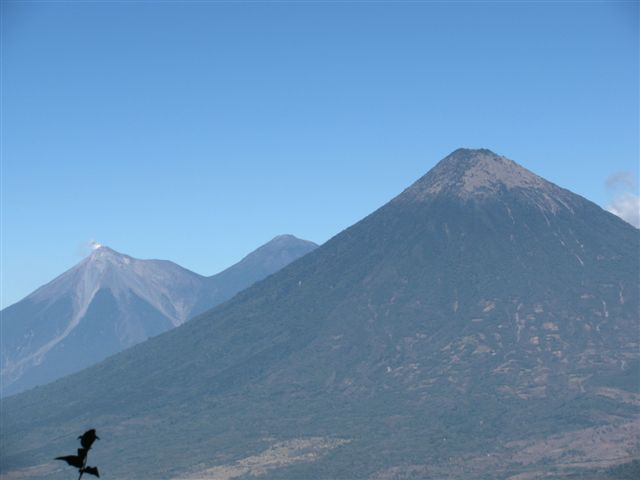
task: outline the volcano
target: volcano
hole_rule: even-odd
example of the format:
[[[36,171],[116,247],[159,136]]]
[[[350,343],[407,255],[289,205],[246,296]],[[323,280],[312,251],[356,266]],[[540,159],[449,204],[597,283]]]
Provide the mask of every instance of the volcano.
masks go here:
[[[54,439],[93,425],[103,434],[101,468],[119,478],[188,478],[393,479],[576,478],[615,478],[616,472],[632,470],[638,457],[639,353],[639,231],[589,201],[547,181],[506,158],[487,150],[460,149],[453,152],[396,198],[296,262],[195,319],[83,371],[49,385],[6,399],[2,409],[2,472],[34,477],[62,478],[50,460],[56,447]]]
[[[0,311],[1,339],[1,377],[3,395],[15,394],[25,389],[44,384],[87,367],[109,356],[177,326],[200,313],[227,300],[243,289],[273,273],[316,247],[314,243],[288,235],[279,235],[224,271],[209,277],[202,276],[167,260],[140,260],[98,244],[91,254],[75,266],[22,300]]]

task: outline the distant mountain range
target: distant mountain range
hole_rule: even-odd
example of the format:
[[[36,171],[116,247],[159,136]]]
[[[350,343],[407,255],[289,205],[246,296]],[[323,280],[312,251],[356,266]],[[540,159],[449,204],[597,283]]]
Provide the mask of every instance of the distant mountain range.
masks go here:
[[[1,330],[1,378],[3,395],[9,395],[37,385],[41,385],[89,366],[113,354],[181,324],[190,318],[230,298],[243,289],[273,273],[317,247],[313,242],[302,240],[290,235],[282,235],[275,238],[221,273],[209,277],[201,276],[169,261],[159,260],[140,260],[117,252],[105,246],[100,246],[80,263],[17,303],[0,312]]]
[[[100,469],[114,478],[287,479],[610,479],[637,472],[640,393],[640,304],[639,231],[593,203],[547,181],[506,158],[487,150],[460,149],[449,155],[397,197],[307,255],[199,317],[76,374],[4,400],[0,414],[3,427],[0,472],[19,478],[67,478],[68,472],[51,460],[82,431],[92,426],[100,432]]]

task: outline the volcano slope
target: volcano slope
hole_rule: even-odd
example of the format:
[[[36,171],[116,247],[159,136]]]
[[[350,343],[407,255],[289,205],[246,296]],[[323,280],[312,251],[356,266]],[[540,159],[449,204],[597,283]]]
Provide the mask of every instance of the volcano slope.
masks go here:
[[[5,400],[2,409],[2,472],[7,476],[64,478],[51,460],[88,425],[101,432],[99,470],[115,478],[324,478],[341,479],[466,478],[568,478],[628,470],[638,456],[638,414],[639,231],[590,202],[539,177],[511,161],[486,150],[459,149],[451,154],[395,199],[306,256],[220,306],[167,333],[154,338],[86,370],[46,386]]]

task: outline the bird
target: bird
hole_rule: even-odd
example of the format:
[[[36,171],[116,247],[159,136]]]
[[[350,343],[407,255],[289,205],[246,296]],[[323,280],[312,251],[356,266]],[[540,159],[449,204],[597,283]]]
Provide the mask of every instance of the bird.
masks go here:
[[[96,429],[90,429],[78,437],[83,448],[77,448],[77,455],[72,455],[57,457],[55,459],[64,461],[71,466],[78,468],[79,472],[78,480],[81,480],[84,473],[100,477],[99,472],[97,467],[90,466],[86,466],[87,454],[95,440],[99,438],[96,433]]]
[[[83,469],[85,465],[86,459],[86,449],[82,448],[77,449],[78,454],[76,455],[63,456],[54,458],[57,460],[62,460],[66,462],[71,466],[75,467],[79,469]]]
[[[84,432],[81,436],[77,436],[80,440],[82,447],[89,450],[96,439],[101,439],[97,435],[95,429],[91,429]]]

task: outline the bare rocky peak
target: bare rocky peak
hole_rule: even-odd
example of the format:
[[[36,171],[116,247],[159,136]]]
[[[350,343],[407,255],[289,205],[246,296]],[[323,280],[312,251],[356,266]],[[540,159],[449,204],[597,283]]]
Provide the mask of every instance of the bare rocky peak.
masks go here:
[[[300,245],[304,245],[317,246],[315,243],[310,241],[301,239],[293,235],[289,234],[280,234],[273,238],[273,239],[263,246],[280,245],[288,246],[291,245],[295,246]]]
[[[77,318],[84,314],[89,304],[99,290],[108,289],[117,297],[127,296],[132,293],[145,300],[159,310],[177,326],[187,320],[192,305],[196,300],[196,294],[204,277],[183,268],[172,262],[160,260],[141,260],[119,253],[106,246],[99,246],[86,258],[74,267],[30,295],[34,300],[41,301],[54,300],[65,294],[72,296]],[[182,292],[191,290],[195,293],[186,295]]]
[[[117,252],[106,246],[101,245],[93,249],[92,253],[87,257],[86,262],[91,262],[95,264],[107,263],[115,265],[129,265],[133,259],[130,256]]]
[[[301,239],[289,234],[283,234],[277,236],[248,255],[245,259],[252,257],[262,258],[262,256],[275,253],[279,255],[287,255],[300,249],[309,251],[319,246],[313,242]]]
[[[570,210],[574,195],[537,175],[509,159],[486,149],[472,149],[460,148],[441,160],[434,168],[408,188],[396,199],[397,201],[422,202],[443,195],[455,197],[464,200],[494,198],[511,191],[518,191],[532,202],[555,213],[559,208],[566,208]]]

